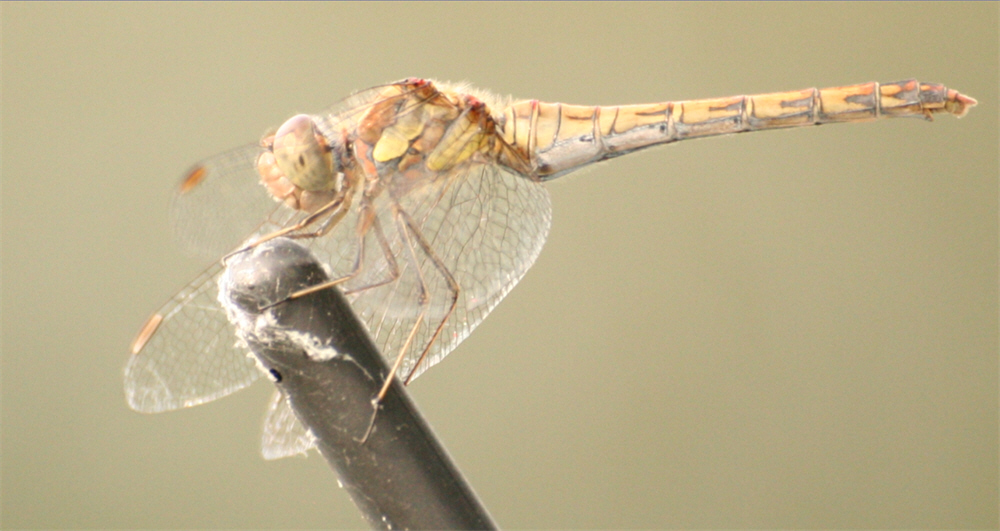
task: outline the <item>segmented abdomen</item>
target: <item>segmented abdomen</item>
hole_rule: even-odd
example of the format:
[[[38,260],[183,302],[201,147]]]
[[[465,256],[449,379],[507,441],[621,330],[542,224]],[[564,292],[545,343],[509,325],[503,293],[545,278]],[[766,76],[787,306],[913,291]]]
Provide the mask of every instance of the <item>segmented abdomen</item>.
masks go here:
[[[722,98],[621,106],[582,106],[540,102],[533,100],[517,102],[503,112],[503,138],[531,163],[538,178],[550,179],[588,164],[651,146],[687,139],[742,132],[841,122],[857,122],[889,117],[912,116],[930,118],[933,113],[946,112],[962,117],[976,100],[940,84],[910,80],[881,84],[875,82],[839,87]]]

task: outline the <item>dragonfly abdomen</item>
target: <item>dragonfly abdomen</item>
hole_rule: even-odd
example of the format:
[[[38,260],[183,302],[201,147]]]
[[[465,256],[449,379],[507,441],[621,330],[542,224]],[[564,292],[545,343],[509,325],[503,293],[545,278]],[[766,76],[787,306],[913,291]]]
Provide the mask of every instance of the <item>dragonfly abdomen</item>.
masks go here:
[[[545,180],[559,176],[589,164],[648,147],[688,139],[744,132],[832,123],[869,121],[881,118],[910,116],[930,119],[933,113],[946,112],[962,117],[976,100],[939,84],[911,80],[881,84],[874,82],[848,86],[711,99],[619,106],[582,106],[540,102],[532,100],[515,103],[503,111],[503,138],[530,162],[538,178]]]

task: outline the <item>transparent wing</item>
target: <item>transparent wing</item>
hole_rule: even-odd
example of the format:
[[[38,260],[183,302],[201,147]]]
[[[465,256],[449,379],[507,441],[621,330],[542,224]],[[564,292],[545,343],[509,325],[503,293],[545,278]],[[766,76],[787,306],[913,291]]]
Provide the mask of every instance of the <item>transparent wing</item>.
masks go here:
[[[276,390],[272,396],[265,418],[261,450],[265,459],[270,460],[278,459],[295,455],[305,455],[308,450],[316,447],[316,439],[297,418],[286,398],[280,391]]]
[[[447,317],[443,330],[414,374],[419,374],[442,359],[467,337],[530,268],[542,248],[550,227],[551,207],[547,190],[538,183],[494,165],[472,164],[460,170],[417,185],[410,183],[389,190],[377,200],[378,226],[369,231],[364,240],[364,259],[361,273],[343,285],[355,311],[364,322],[389,363],[394,361],[418,319],[421,310],[420,289],[422,277],[428,298],[425,316],[398,374],[407,377],[440,323]],[[345,219],[332,233],[313,242],[313,248],[339,275],[351,270],[357,253],[356,224]],[[460,287],[456,310],[448,317],[452,293],[444,276],[428,255],[413,241],[423,237]],[[370,289],[360,289],[391,278],[391,265],[377,239],[379,226],[398,266],[398,280]],[[414,234],[394,212],[398,209],[405,212],[417,229]],[[407,241],[413,242],[415,253],[408,252]]]
[[[163,306],[157,314],[163,319],[143,348],[129,358],[125,370],[125,390],[128,404],[137,411],[151,413],[193,406],[225,396],[250,384],[260,376],[260,372],[248,356],[245,348],[238,346],[234,328],[228,322],[225,312],[218,302],[217,280],[222,270],[222,265],[215,265],[204,272]]]
[[[158,412],[196,405],[227,395],[250,384],[259,377],[259,373],[243,348],[237,347],[235,333],[218,301],[218,279],[223,267],[217,263],[197,277],[162,307],[153,318],[161,321],[145,344],[129,358],[125,371],[125,387],[128,403],[134,409],[144,412]],[[195,165],[181,182],[171,207],[171,221],[177,237],[188,249],[217,260],[253,235],[278,228],[296,216],[295,212],[272,199],[260,182],[254,163],[263,148],[257,145],[247,145],[204,160]]]
[[[272,198],[260,181],[255,162],[264,148],[252,143],[198,162],[181,182],[171,206],[171,225],[179,242],[189,250],[205,257],[218,258],[232,250],[254,233],[264,230],[263,223],[268,221],[273,226],[283,225],[295,213]]]
[[[223,266],[215,264],[178,293],[159,310],[154,318],[161,320],[146,343],[129,358],[125,370],[125,389],[129,406],[141,412],[158,412],[192,406],[222,397],[248,385],[260,376],[243,348],[236,346],[235,331],[217,300],[218,290],[217,281]],[[188,250],[217,259],[249,239],[287,226],[300,220],[304,215],[275,200],[261,183],[255,162],[264,149],[260,144],[249,144],[209,158],[194,165],[181,181],[171,207],[171,223],[177,238]],[[347,98],[330,110],[349,120],[362,111],[356,107],[379,97],[383,87],[376,87]]]

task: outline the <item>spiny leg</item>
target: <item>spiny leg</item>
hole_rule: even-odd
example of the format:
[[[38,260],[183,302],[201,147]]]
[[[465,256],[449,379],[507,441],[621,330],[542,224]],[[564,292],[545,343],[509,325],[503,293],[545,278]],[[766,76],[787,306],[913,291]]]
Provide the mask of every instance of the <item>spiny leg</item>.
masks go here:
[[[399,351],[392,367],[386,375],[383,385],[376,397],[372,401],[373,413],[367,429],[360,441],[362,445],[372,433],[380,404],[385,397],[417,333],[425,317],[429,304],[426,286],[413,245],[407,230],[407,223],[401,217],[402,210],[395,204],[393,210],[395,224],[405,247],[410,261],[418,280],[419,293],[418,302],[421,307],[416,320],[406,340]]]
[[[362,208],[362,212],[359,216],[358,229],[358,250],[355,261],[350,272],[336,279],[302,289],[293,293],[286,298],[271,305],[275,305],[285,301],[294,299],[341,284],[357,276],[364,266],[364,260],[365,238],[369,230],[373,231],[389,266],[389,276],[383,280],[345,292],[345,294],[351,294],[389,284],[399,278],[399,268],[386,239],[377,216],[369,203]]]
[[[270,233],[243,247],[229,253],[222,258],[223,262],[235,255],[252,249],[265,242],[305,228],[325,216],[330,216],[317,233],[317,235],[325,234],[343,218],[349,208],[350,202],[345,195],[340,195],[332,200],[315,212],[293,225]],[[308,237],[304,235],[294,237]]]
[[[399,214],[402,218],[425,254],[432,262],[448,284],[451,295],[451,303],[447,311],[426,345],[422,353],[415,363],[403,383],[409,384],[421,363],[425,360],[431,348],[440,335],[448,320],[456,309],[461,288],[447,267],[434,251],[429,243],[414,224],[412,218],[404,211],[400,210]]]
[[[345,295],[352,295],[367,290],[379,287],[393,282],[399,278],[400,274],[398,265],[382,229],[378,217],[373,218],[372,230],[374,233],[389,267],[389,274],[387,278],[381,281],[345,291]]]
[[[402,210],[396,204],[393,210],[395,223],[408,253],[407,254],[418,280],[417,284],[419,288],[418,304],[420,305],[420,310],[415,323],[408,336],[398,353],[392,368],[388,375],[385,382],[376,399],[376,404],[382,400],[387,392],[410,347],[423,321],[429,306],[429,299],[425,282],[410,235],[408,218]],[[418,235],[418,241],[423,240]]]
[[[306,232],[295,234],[290,234],[288,237],[292,239],[308,239],[317,238],[325,235],[337,225],[346,215],[350,208],[350,201],[344,202],[339,210],[331,215],[319,225],[319,228],[311,232]],[[307,225],[314,221],[310,221]]]

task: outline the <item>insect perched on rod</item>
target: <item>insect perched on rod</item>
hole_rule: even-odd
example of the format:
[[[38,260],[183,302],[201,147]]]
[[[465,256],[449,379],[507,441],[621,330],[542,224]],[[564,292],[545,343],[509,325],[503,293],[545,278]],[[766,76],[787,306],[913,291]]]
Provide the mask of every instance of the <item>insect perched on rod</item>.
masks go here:
[[[751,131],[907,116],[930,118],[937,112],[963,116],[977,101],[942,85],[911,80],[736,97],[622,106],[582,106],[496,98],[464,87],[451,87],[420,79],[409,79],[360,91],[322,114],[294,116],[263,140],[202,161],[183,179],[172,209],[174,226],[191,247],[219,255],[245,250],[276,236],[300,238],[330,267],[334,281],[296,293],[293,298],[334,284],[342,288],[396,374],[407,383],[447,355],[477,326],[535,262],[548,233],[551,216],[549,197],[543,182],[597,162],[653,146],[687,139]],[[134,342],[124,377],[129,406],[144,413],[172,410],[213,400],[246,386],[261,375],[235,341],[224,310],[217,304],[217,278],[225,265],[217,262],[171,299],[149,319]],[[278,457],[303,450],[307,443],[272,448],[269,456]],[[287,415],[283,400],[273,401],[269,420]],[[268,420],[265,431],[283,429],[284,424]]]

